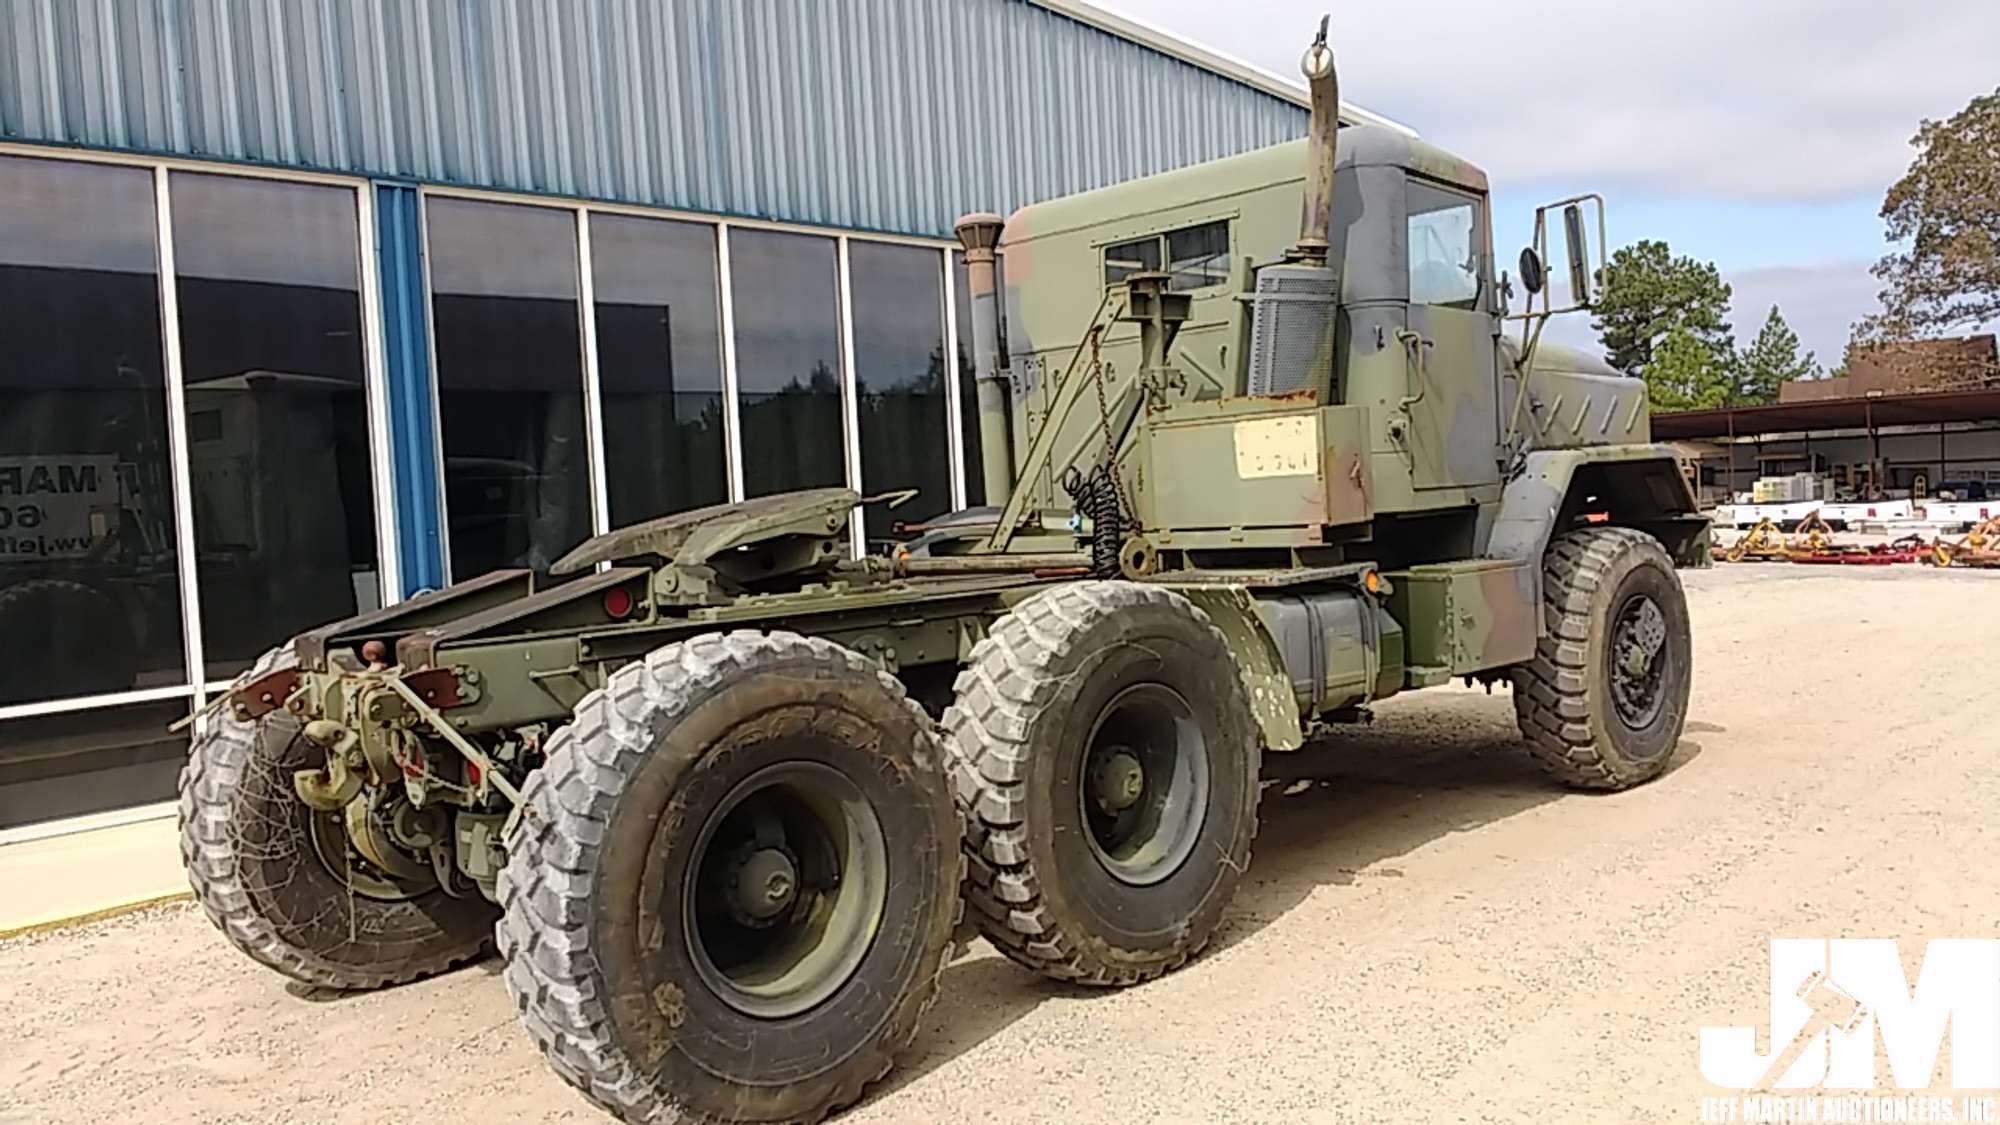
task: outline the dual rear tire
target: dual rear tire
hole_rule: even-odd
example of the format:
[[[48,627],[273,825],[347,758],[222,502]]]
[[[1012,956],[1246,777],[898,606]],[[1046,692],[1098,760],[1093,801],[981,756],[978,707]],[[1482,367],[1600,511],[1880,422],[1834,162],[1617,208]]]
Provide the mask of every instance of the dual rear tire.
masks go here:
[[[968,900],[980,932],[1008,957],[1049,977],[1093,985],[1130,985],[1159,976],[1200,951],[1215,933],[1249,858],[1256,829],[1260,743],[1246,691],[1225,638],[1208,617],[1183,596],[1160,587],[1122,582],[1087,582],[1051,587],[1024,601],[996,622],[957,681],[957,701],[944,715],[954,779],[967,822]]]
[[[734,632],[673,644],[615,673],[605,688],[586,698],[523,791],[527,810],[498,883],[504,914],[498,935],[505,980],[527,1030],[557,1072],[596,1104],[628,1121],[814,1121],[851,1102],[888,1070],[935,998],[960,912],[961,832],[934,726],[894,679],[849,649],[795,634]]]
[[[1211,937],[1248,858],[1257,794],[1256,732],[1222,635],[1181,596],[1119,582],[1045,589],[1002,618],[974,651],[940,732],[894,679],[848,648],[787,633],[719,633],[668,646],[621,670],[584,701],[524,790],[527,811],[499,880],[504,977],[527,1029],[558,1073],[597,1104],[628,1121],[813,1121],[856,1100],[913,1038],[971,903],[974,923],[1009,956],[1052,977],[1110,986],[1147,980],[1185,961]]]

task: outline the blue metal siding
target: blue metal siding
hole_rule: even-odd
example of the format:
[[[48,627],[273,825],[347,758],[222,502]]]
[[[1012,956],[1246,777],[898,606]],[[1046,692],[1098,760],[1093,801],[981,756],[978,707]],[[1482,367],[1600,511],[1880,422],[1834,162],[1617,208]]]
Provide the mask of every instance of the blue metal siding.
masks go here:
[[[0,0],[0,137],[215,158],[877,230],[944,236],[958,213],[1021,204],[1282,141],[1304,132],[1305,110],[1260,90],[1021,0]]]
[[[375,184],[377,229],[375,239],[381,289],[392,474],[396,498],[396,526],[400,561],[399,588],[403,597],[445,585],[436,449],[438,440],[429,367],[428,321],[423,269],[423,242],[419,193],[412,184]]]

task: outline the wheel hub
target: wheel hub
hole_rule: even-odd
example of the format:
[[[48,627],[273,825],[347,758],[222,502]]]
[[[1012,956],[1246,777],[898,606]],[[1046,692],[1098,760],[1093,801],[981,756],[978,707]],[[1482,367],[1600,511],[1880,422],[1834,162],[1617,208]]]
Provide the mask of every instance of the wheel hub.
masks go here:
[[[850,778],[822,763],[800,760],[769,765],[745,778],[704,818],[683,890],[684,931],[697,973],[718,999],[748,1016],[771,1019],[797,1015],[831,997],[855,971],[884,918],[890,864],[882,825],[866,797]]]
[[[1123,690],[1104,707],[1086,743],[1077,788],[1087,844],[1103,868],[1118,881],[1134,886],[1150,886],[1170,878],[1192,853],[1205,821],[1209,797],[1208,748],[1191,706],[1179,692],[1161,683],[1142,683]]]
[[[1099,756],[1090,778],[1091,796],[1101,811],[1115,816],[1137,804],[1144,791],[1145,773],[1143,764],[1125,747],[1115,747]]]
[[[764,848],[753,851],[740,861],[731,889],[730,902],[732,914],[747,925],[767,924],[786,912],[798,899],[798,870],[793,858],[780,848]]]
[[[1635,729],[1649,725],[1657,715],[1663,702],[1666,677],[1668,629],[1664,614],[1650,596],[1638,594],[1627,600],[1615,619],[1611,637],[1610,661],[1613,702],[1620,719],[1629,727]]]

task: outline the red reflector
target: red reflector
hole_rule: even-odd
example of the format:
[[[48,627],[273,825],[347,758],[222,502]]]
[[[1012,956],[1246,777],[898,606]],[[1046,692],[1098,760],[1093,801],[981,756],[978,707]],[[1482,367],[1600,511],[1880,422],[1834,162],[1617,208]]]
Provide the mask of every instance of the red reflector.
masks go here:
[[[465,763],[468,784],[476,789],[481,784],[482,774],[478,765],[467,759]]]
[[[621,588],[609,590],[603,597],[603,608],[608,615],[615,619],[623,619],[632,613],[634,606],[634,598],[628,590]]]

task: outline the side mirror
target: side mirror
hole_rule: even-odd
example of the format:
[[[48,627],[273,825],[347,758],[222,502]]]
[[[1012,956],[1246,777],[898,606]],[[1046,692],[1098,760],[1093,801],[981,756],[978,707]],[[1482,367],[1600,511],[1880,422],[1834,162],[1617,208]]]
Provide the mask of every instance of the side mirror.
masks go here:
[[[1566,242],[1567,260],[1573,303],[1580,306],[1593,304],[1582,211],[1579,204],[1571,203],[1564,208],[1563,217]]]
[[[1518,262],[1518,266],[1524,288],[1530,296],[1540,293],[1545,284],[1546,278],[1544,265],[1540,257],[1532,247],[1522,249]]]

